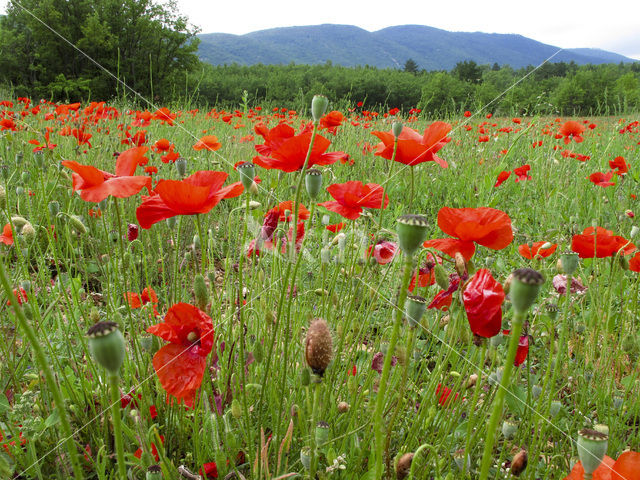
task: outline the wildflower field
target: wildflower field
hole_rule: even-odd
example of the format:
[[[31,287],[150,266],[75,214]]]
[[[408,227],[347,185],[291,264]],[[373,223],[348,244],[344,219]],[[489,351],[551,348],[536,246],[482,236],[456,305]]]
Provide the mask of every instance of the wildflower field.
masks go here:
[[[22,98],[0,99],[0,257],[0,478],[14,479],[383,479],[640,479],[640,343],[638,203],[640,123],[636,118],[496,118],[486,111],[433,119],[416,109],[372,111],[360,102],[343,111],[333,111],[327,98],[316,96],[306,112],[241,104],[237,110],[131,109],[102,102],[59,104]]]

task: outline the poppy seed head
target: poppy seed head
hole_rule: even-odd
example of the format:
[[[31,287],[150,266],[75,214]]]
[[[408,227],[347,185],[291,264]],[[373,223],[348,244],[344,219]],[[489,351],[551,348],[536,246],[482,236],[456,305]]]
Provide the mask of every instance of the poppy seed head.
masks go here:
[[[305,343],[305,358],[308,365],[315,374],[322,376],[329,364],[332,358],[332,340],[330,331],[325,319],[314,319],[311,323],[307,332]]]
[[[102,321],[104,322],[99,322],[91,326],[88,331],[87,334],[89,338],[94,338],[108,335],[118,329],[118,325],[116,322],[106,321]]]
[[[515,279],[527,285],[539,286],[544,283],[544,276],[539,272],[533,269],[529,268],[522,268],[514,271],[513,275]]]

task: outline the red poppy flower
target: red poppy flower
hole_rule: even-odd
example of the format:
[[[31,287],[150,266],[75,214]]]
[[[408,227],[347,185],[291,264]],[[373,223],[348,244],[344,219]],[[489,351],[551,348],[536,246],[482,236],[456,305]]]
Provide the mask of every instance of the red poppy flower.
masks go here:
[[[78,146],[80,146],[84,144],[88,145],[91,149],[92,146],[91,143],[88,141],[92,138],[92,134],[86,132],[82,129],[72,129],[71,131],[71,135],[75,137],[77,141]]]
[[[502,311],[501,307],[505,297],[504,289],[500,283],[495,280],[488,269],[479,269],[467,285],[463,293],[463,300],[465,309],[470,326],[473,333],[482,337],[489,338],[496,335],[500,332],[502,321]]]
[[[609,162],[610,168],[615,171],[616,174],[621,176],[628,173],[629,167],[628,163],[626,161],[623,156],[618,156]]]
[[[612,471],[611,480],[640,480],[640,452],[628,451],[620,455],[612,467]]]
[[[80,196],[83,200],[97,203],[110,196],[121,198],[126,198],[136,194],[146,186],[149,191],[151,187],[151,179],[147,176],[133,176],[135,170],[149,147],[135,147],[120,154],[116,162],[115,175],[98,169],[89,165],[83,165],[73,161],[62,161],[62,165],[74,171],[72,175],[72,185],[73,191],[80,191]]]
[[[494,250],[500,250],[509,245],[513,239],[513,235],[510,218],[507,214],[499,210],[488,207],[472,208],[457,208],[443,207],[438,214],[438,225],[443,232],[456,238],[435,239],[426,241],[423,246],[435,248],[454,258],[456,252],[460,252],[467,262],[475,253],[475,243]]]
[[[25,303],[27,303],[28,299],[26,291],[24,288],[20,287],[18,291],[18,289],[13,289],[13,296],[17,299],[18,305],[22,305]],[[11,300],[7,300],[7,306],[11,306]]]
[[[442,264],[442,259],[436,256],[436,261],[433,255],[429,253],[427,256],[424,266],[418,269],[417,275],[417,279],[415,272],[412,276],[408,290],[413,293],[417,281],[417,286],[423,288],[435,284],[435,261]]]
[[[15,131],[18,129],[14,120],[9,118],[3,118],[1,119],[0,120],[0,131],[11,130],[11,131]]]
[[[332,184],[326,189],[335,200],[321,203],[318,204],[348,219],[355,220],[361,215],[363,207],[379,209],[387,207],[389,199],[385,194],[384,203],[382,197],[383,193],[383,189],[380,185],[372,183],[366,185],[359,181],[350,181],[340,184]]]
[[[243,192],[243,187],[241,182],[234,183],[224,188],[222,186],[229,175],[225,172],[207,171],[199,171],[181,181],[173,180],[160,180],[155,189],[155,196],[143,197],[143,201],[136,211],[136,216],[141,227],[147,229],[159,221],[178,215],[191,215],[207,213],[223,199],[236,197]]]
[[[203,150],[213,151],[217,150],[221,147],[221,143],[218,142],[218,138],[212,134],[207,136],[203,136],[197,143],[193,145],[193,149],[198,151]]]
[[[471,117],[471,112],[469,111],[465,111],[464,113],[464,117],[468,118]]]
[[[306,131],[303,133],[285,138],[281,137],[276,137],[273,143],[267,147],[270,151],[269,156],[261,155],[253,158],[254,163],[266,169],[277,169],[286,172],[293,172],[301,169],[304,165],[311,140],[312,132]],[[328,165],[345,158],[347,154],[344,152],[335,152],[325,153],[330,145],[330,141],[321,135],[316,135],[307,167],[308,168],[314,165]],[[258,145],[256,148],[260,154]]]
[[[408,127],[404,127],[401,133],[398,137],[398,141],[395,161],[402,163],[406,165],[414,166],[427,161],[434,161],[444,168],[448,167],[447,162],[435,155],[440,149],[446,145],[451,139],[446,136],[451,130],[452,126],[445,122],[437,121],[432,124],[425,130],[423,135]],[[380,139],[381,143],[377,144],[377,149],[375,154],[391,161],[393,154],[395,137],[391,131],[387,132],[375,131],[371,133]]]
[[[600,186],[604,188],[615,185],[615,182],[610,181],[614,175],[614,171],[610,171],[606,173],[596,172],[590,175],[588,178],[594,185]]]
[[[153,305],[154,315],[160,315],[156,308],[158,302],[158,298],[156,293],[151,286],[150,286],[143,289],[142,293],[139,295],[134,292],[125,292],[125,298],[131,309],[137,309],[150,302]]]
[[[499,186],[507,180],[510,176],[512,172],[510,171],[503,171],[498,174],[498,176],[494,185],[494,187],[498,187]]]
[[[255,150],[261,155],[267,157],[271,156],[272,151],[276,150],[287,140],[295,136],[295,130],[290,126],[285,123],[281,123],[272,129],[268,129],[265,124],[259,123],[254,127],[254,131],[264,139],[265,143],[261,145],[255,145]]]
[[[343,229],[346,224],[344,222],[340,222],[340,223],[329,225],[328,224],[325,228],[330,231],[334,233],[337,233]]]
[[[603,258],[612,256],[622,249],[622,255],[632,254],[636,246],[621,236],[614,236],[612,231],[599,227],[589,227],[584,230],[582,234],[573,235],[571,248],[574,252],[578,253],[580,258]]]
[[[151,454],[154,458],[157,463],[159,460],[159,456],[156,445],[152,441],[151,446]],[[143,452],[142,448],[138,448],[134,453],[134,456],[139,459],[142,457]],[[161,440],[162,444],[164,444],[164,437],[163,435],[159,435],[159,436]]]
[[[344,120],[344,116],[341,112],[337,111],[331,111],[321,118],[319,124],[319,129],[327,129],[331,133],[335,135],[337,127],[341,126]]]
[[[436,294],[432,301],[427,307],[429,309],[437,309],[445,311],[451,306],[453,293],[459,289],[461,279],[456,273],[449,275],[449,286],[446,290],[442,290]]]
[[[199,472],[201,476],[205,478],[206,480],[218,478],[217,466],[215,462],[208,462],[203,465]]]
[[[448,387],[441,385],[443,384],[438,384],[436,391],[436,395],[438,398],[438,403],[442,406],[446,406],[450,403],[449,398],[451,396],[452,390]],[[460,395],[456,392],[452,400],[453,401],[457,400]]]
[[[168,139],[162,138],[154,143],[151,147],[153,151],[157,153],[160,152],[165,152],[169,150],[172,146],[172,145]]]
[[[629,261],[629,269],[632,271],[636,272],[640,272],[640,252],[637,252]]]
[[[514,366],[520,366],[526,359],[528,355],[529,349],[529,336],[527,335],[520,336],[515,358],[514,361]]]
[[[542,241],[538,241],[533,243],[532,245],[524,244],[519,246],[518,249],[519,253],[525,258],[529,259],[540,258],[544,258],[548,257],[553,254],[556,250],[558,246],[557,244],[552,244],[546,248],[540,248],[549,242]]]
[[[602,462],[593,473],[592,480],[612,480],[612,467],[615,462],[611,457],[605,455]],[[584,468],[579,460],[574,466],[568,476],[562,480],[584,480]]]
[[[4,225],[2,233],[0,236],[0,243],[3,243],[7,245],[11,245],[14,243],[13,232],[10,224],[8,223]]]
[[[211,317],[194,306],[184,303],[179,303],[172,306],[164,317],[164,322],[149,327],[146,331],[171,343],[160,348],[153,358],[153,366],[164,389],[179,401],[184,401],[187,406],[192,407],[194,402],[196,390],[200,387],[206,366],[206,358],[213,348],[214,332]]]
[[[530,180],[533,178],[528,174],[529,170],[530,172],[531,166],[527,164],[516,168],[512,171],[516,174],[517,178],[515,180],[516,182]]]
[[[267,214],[270,212],[274,212],[278,214],[278,221],[281,222],[288,221],[292,221],[293,214],[295,205],[293,201],[285,201],[280,203],[275,207],[270,210]],[[298,219],[300,220],[304,220],[309,219],[310,213],[303,204],[299,204]],[[285,213],[287,211],[289,212],[288,217],[285,218]]]
[[[560,127],[559,132],[561,138],[564,137],[564,143],[569,144],[572,139],[577,143],[583,142],[583,137],[580,135],[584,132],[585,128],[582,124],[576,121],[570,121],[572,120],[566,122]]]
[[[373,256],[373,257],[377,262],[378,264],[382,265],[390,263],[394,258],[397,252],[397,243],[391,242],[385,240],[381,240],[374,245],[370,246],[367,251],[367,257]]]

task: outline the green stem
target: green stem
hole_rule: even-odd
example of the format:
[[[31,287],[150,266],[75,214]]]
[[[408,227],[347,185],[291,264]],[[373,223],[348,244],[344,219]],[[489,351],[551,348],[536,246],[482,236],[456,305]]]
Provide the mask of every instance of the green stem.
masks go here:
[[[114,438],[116,450],[116,461],[120,480],[127,480],[126,466],[124,454],[121,421],[120,404],[119,375],[109,375],[109,379],[111,399],[111,405],[114,434]]]
[[[24,332],[35,353],[37,362],[42,370],[46,380],[48,388],[54,400],[56,408],[58,412],[65,441],[74,472],[75,479],[80,479],[84,478],[78,457],[78,453],[74,441],[70,423],[65,408],[65,404],[50,367],[47,359],[34,332],[26,318],[22,309],[18,304],[17,300],[14,296],[9,282],[3,262],[0,262],[0,279],[7,298],[14,299],[11,303],[18,323]]]
[[[383,463],[384,435],[385,431],[383,419],[383,414],[385,395],[388,380],[390,373],[391,363],[395,348],[398,339],[404,311],[404,305],[407,295],[407,290],[410,280],[413,268],[412,256],[405,259],[404,273],[396,307],[394,311],[394,323],[391,338],[385,358],[377,395],[374,416],[374,426],[376,446],[375,449],[375,478],[379,479],[383,478]]]
[[[479,480],[487,480],[489,473],[489,469],[492,462],[492,454],[495,438],[495,432],[502,414],[505,395],[509,386],[514,365],[515,357],[526,313],[516,312],[512,322],[512,328],[510,334],[510,341],[501,382],[495,395],[493,405],[493,409],[487,430],[484,450],[481,465]]]
[[[316,382],[314,389],[314,395],[311,416],[310,441],[311,447],[310,456],[311,454],[310,471],[310,476],[311,480],[315,480],[318,461],[316,438],[315,433],[315,429],[317,421],[317,413],[320,393],[319,395],[322,379],[318,378],[313,380]]]

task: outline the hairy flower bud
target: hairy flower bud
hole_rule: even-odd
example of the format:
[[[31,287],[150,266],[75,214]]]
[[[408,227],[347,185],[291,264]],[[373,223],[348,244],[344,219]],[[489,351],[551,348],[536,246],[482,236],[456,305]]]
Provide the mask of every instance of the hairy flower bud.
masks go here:
[[[305,344],[305,358],[308,365],[314,373],[322,377],[332,358],[332,340],[329,328],[325,320],[321,319],[314,319],[311,323],[307,332]]]

